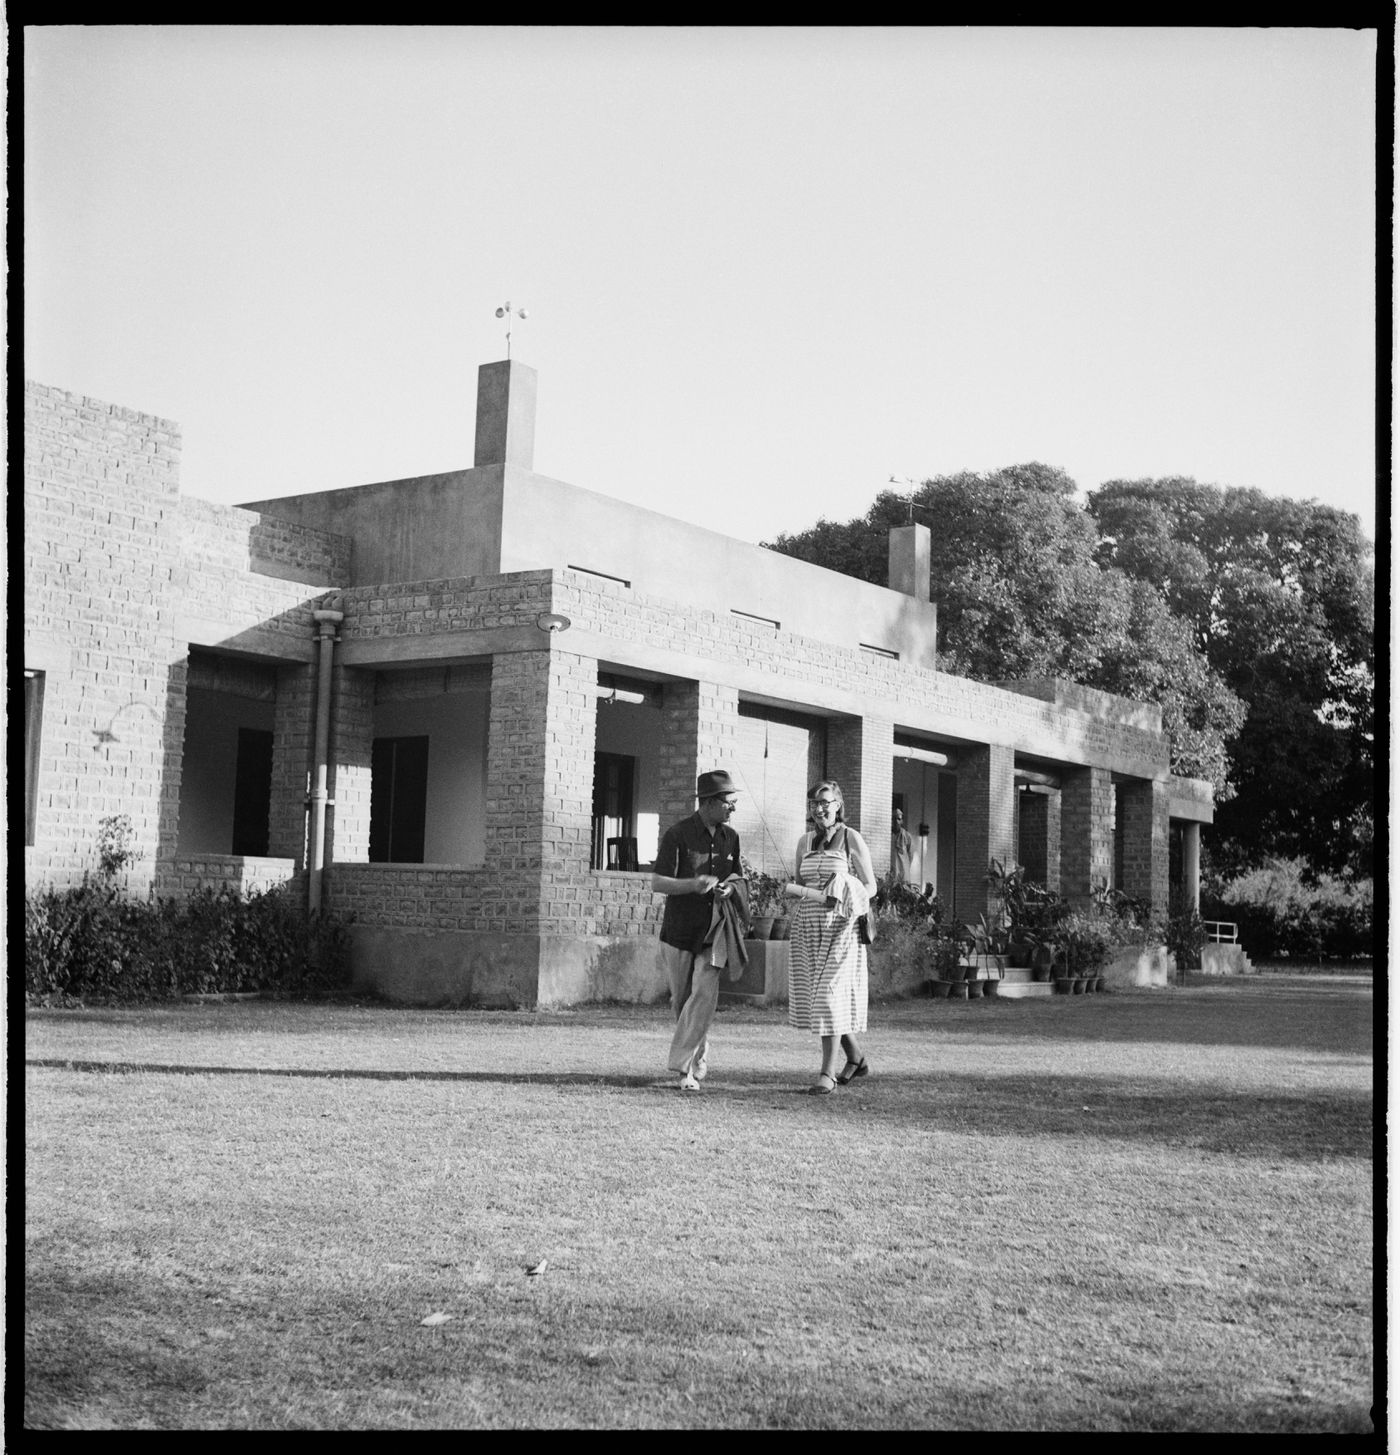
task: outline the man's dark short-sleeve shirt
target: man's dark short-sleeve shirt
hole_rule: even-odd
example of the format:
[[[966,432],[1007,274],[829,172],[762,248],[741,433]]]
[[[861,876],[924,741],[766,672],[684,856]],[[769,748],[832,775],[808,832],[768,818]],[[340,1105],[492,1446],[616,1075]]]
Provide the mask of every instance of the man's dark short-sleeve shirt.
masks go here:
[[[738,834],[726,825],[718,825],[711,837],[698,812],[668,829],[662,837],[655,863],[655,874],[672,878],[689,878],[704,874],[713,875],[721,881],[740,871],[740,851]],[[666,897],[660,938],[663,942],[687,950],[696,950],[708,929],[712,911],[711,895],[677,894]]]

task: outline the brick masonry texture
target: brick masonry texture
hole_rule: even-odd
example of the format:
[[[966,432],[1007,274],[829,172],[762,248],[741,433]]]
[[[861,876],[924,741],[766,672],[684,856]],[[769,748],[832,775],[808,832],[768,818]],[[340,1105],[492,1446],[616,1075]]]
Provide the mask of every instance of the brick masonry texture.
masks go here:
[[[336,586],[349,580],[352,546],[351,538],[280,520],[238,507],[228,507],[186,497],[179,503],[178,530],[183,558],[192,564],[221,566],[239,571],[262,572],[321,586]]]
[[[1118,797],[1119,815],[1117,839],[1121,860],[1120,888],[1133,897],[1165,906],[1169,892],[1169,797],[1166,785],[1151,783],[1122,784]]]
[[[133,893],[180,883],[180,876],[167,864],[177,837],[188,643],[178,632],[184,617],[221,621],[230,633],[251,628],[304,641],[311,636],[311,611],[320,601],[301,583],[252,574],[231,541],[248,538],[258,519],[252,513],[183,500],[179,494],[180,432],[171,421],[29,381],[25,387],[24,484],[24,615],[26,667],[45,671],[36,843],[25,850],[29,880],[71,885],[96,866],[96,844],[102,817],[129,814],[139,860],[129,879]],[[345,550],[344,543],[303,533],[298,548],[291,533],[278,549],[290,557],[300,549],[324,561]]]
[[[1088,903],[1096,883],[1112,883],[1114,867],[1114,788],[1110,772],[1097,768],[1065,770],[1062,776],[1061,802],[1062,824],[1061,890],[1065,897],[1080,904]]]
[[[332,679],[326,906],[371,926],[613,938],[655,934],[663,906],[644,875],[607,874],[588,868],[598,661],[567,648],[587,637],[638,645],[687,666],[662,686],[658,776],[662,828],[694,811],[695,776],[717,766],[735,771],[745,805],[739,823],[747,855],[771,871],[786,869],[805,820],[806,787],[822,772],[842,782],[849,821],[866,833],[879,873],[887,869],[894,702],[918,721],[976,725],[999,743],[958,749],[958,902],[985,900],[986,859],[1016,857],[1012,741],[1054,737],[1066,754],[1162,780],[1168,744],[1129,703],[1001,690],[756,623],[727,611],[689,607],[574,571],[539,571],[349,588],[349,538],[179,496],[180,431],[167,420],[29,383],[25,419],[25,665],[46,672],[37,843],[25,851],[30,878],[70,883],[95,866],[98,823],[105,814],[130,813],[141,858],[130,885],[182,892],[195,882],[268,884],[304,873],[316,688],[313,611],[326,606],[345,612],[341,641],[422,641],[457,633],[453,656],[473,657],[470,633],[495,633],[479,661],[385,672],[345,666],[339,647]],[[484,867],[369,865],[370,764],[374,701],[440,691],[445,679],[490,689]],[[238,675],[237,663],[189,657],[191,636],[219,651],[247,650],[270,662],[246,671],[249,691],[275,690],[270,858],[176,854],[187,688],[210,670]],[[1062,817],[1067,850],[1060,868],[1067,893],[1113,871],[1113,782],[1107,769],[1070,768],[1045,814]],[[1122,800],[1123,880],[1157,889],[1165,872],[1166,785],[1142,781]],[[500,650],[501,633],[529,629],[541,611],[563,612],[577,629],[535,649]],[[734,673],[761,674],[766,696],[790,708],[741,706]],[[823,712],[803,717],[815,684],[825,693]]]
[[[957,792],[956,825],[957,842],[954,897],[960,916],[970,920],[994,907],[986,879],[989,863],[994,857],[1005,865],[1016,860],[1016,842],[1014,834],[1015,797],[1013,771],[1015,758],[1010,749],[998,746],[965,749],[960,753]]]

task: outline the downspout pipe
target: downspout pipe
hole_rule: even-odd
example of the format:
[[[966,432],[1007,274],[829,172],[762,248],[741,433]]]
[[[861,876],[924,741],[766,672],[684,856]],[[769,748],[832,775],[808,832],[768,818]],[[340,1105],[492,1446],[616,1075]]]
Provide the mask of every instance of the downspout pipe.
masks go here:
[[[319,643],[319,670],[314,729],[313,785],[310,797],[311,820],[308,885],[308,909],[312,917],[320,913],[325,849],[330,711],[334,644],[337,639],[337,629],[343,620],[343,612],[328,610],[313,611]]]

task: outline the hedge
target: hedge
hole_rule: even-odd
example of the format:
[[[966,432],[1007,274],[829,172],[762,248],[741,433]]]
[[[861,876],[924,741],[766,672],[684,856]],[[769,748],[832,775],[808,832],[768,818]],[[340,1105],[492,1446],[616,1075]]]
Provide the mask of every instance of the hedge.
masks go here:
[[[1326,875],[1309,877],[1304,861],[1276,859],[1202,893],[1202,912],[1205,918],[1236,922],[1241,942],[1252,959],[1286,958],[1291,959],[1349,958],[1373,955],[1373,885],[1370,879],[1355,880]]]
[[[282,887],[246,895],[227,888],[198,890],[185,899],[125,900],[106,877],[69,889],[44,889],[25,895],[25,992],[30,1003],[83,999],[122,1002],[162,1001],[193,993],[259,992],[308,997],[343,991],[349,981],[348,932],[342,924],[327,917],[310,918],[303,905]]]

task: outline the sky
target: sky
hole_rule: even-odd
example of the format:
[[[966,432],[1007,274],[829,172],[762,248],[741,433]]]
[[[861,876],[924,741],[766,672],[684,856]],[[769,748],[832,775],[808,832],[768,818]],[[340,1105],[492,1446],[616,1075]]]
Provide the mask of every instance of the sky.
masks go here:
[[[1180,475],[1343,507],[1376,533],[1376,32],[1339,29],[1115,28],[251,27],[24,26],[24,375],[179,422],[184,494],[225,504],[470,467],[478,365],[506,356],[502,304],[513,303],[511,355],[538,370],[536,471],[753,542],[864,513],[879,492],[934,475],[1038,461],[1063,468],[1086,492],[1109,480]]]

